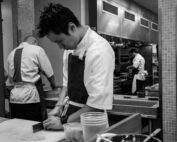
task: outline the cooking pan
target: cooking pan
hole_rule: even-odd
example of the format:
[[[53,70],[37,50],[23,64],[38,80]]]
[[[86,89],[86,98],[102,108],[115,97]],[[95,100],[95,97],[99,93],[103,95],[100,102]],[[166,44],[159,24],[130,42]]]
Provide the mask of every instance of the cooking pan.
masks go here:
[[[99,136],[98,137],[96,141],[97,142],[144,142],[146,138],[150,137],[148,135],[140,134],[117,134],[109,133],[105,133]],[[157,138],[153,137],[152,137],[146,142],[160,142],[162,141]]]

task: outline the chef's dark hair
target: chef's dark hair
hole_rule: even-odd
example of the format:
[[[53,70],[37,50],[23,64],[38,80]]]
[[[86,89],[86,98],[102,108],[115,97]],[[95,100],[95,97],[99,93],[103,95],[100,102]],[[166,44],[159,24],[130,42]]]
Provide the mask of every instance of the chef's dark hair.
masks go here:
[[[37,28],[38,30],[38,35],[39,37],[43,37],[47,35],[50,32],[54,32],[52,33],[58,34],[63,33],[68,35],[68,25],[70,22],[74,23],[77,27],[81,26],[81,25],[77,18],[74,14],[69,8],[65,7],[62,5],[58,3],[57,4],[49,3],[48,6],[45,7],[41,14],[39,23]]]
[[[138,49],[134,48],[130,50],[129,53],[138,53]]]

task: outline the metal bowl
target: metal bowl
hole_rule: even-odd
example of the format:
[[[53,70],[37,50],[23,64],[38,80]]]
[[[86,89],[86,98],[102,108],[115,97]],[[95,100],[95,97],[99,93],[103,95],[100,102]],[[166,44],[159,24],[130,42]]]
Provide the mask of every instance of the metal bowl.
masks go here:
[[[102,137],[110,140],[113,142],[143,142],[148,136],[149,135],[139,134],[119,134],[109,133],[105,133],[101,135],[101,137],[98,137],[96,141],[97,142],[109,142],[101,138]],[[148,142],[160,142],[162,141],[157,138],[153,137],[152,137]]]

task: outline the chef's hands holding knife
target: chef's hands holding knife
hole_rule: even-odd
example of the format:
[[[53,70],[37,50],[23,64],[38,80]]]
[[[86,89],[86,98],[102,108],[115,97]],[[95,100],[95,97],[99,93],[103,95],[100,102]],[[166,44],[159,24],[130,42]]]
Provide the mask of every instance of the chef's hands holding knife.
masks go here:
[[[60,117],[56,116],[49,116],[49,118],[43,122],[44,128],[48,130],[63,130],[63,125],[62,125]]]
[[[50,130],[59,130],[63,129],[63,128],[60,117],[63,115],[64,115],[63,112],[64,104],[63,106],[64,102],[63,104],[67,91],[67,87],[65,87],[63,86],[61,90],[57,104],[56,104],[54,109],[50,112],[48,114],[49,118],[48,116],[48,119],[43,122],[44,128]]]
[[[63,109],[63,105],[56,105],[54,109],[50,112],[49,111],[48,117],[49,115],[48,119],[46,119],[43,123],[45,129],[50,130],[59,130],[63,129],[63,128],[60,117],[58,116],[61,116]]]
[[[46,119],[43,123],[45,129],[50,130],[59,130],[63,129],[63,128],[60,117],[62,115],[63,109],[63,105],[58,105],[56,104],[55,108],[47,115],[49,116],[48,119]]]

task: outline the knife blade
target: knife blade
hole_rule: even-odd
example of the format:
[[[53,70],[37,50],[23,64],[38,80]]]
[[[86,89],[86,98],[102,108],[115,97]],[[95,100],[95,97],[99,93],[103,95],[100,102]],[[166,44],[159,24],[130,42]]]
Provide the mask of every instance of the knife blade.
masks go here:
[[[32,125],[33,133],[35,133],[39,131],[44,129],[44,126],[42,122]]]

